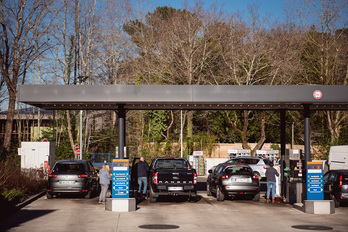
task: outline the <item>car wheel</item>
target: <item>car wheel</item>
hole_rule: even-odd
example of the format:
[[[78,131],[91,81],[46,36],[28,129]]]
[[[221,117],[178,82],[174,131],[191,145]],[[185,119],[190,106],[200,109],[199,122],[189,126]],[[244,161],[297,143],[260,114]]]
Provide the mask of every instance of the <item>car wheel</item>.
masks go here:
[[[211,188],[209,183],[207,183],[207,196],[212,196]]]
[[[94,192],[90,189],[88,192],[87,196],[86,194],[85,197],[87,199],[91,199],[92,197],[92,192]]]
[[[330,194],[330,199],[334,201],[335,207],[336,208],[338,208],[340,205],[340,203],[334,195],[335,194]]]
[[[191,195],[189,195],[188,200],[188,202],[196,202],[196,197]]]
[[[46,195],[47,199],[52,199],[53,197],[53,195],[47,192]]]
[[[152,203],[156,203],[157,199],[154,195],[154,193],[152,189],[150,187],[150,195],[149,193],[150,197],[150,202]]]
[[[217,187],[217,194],[216,192],[217,201],[224,201],[225,197],[225,196],[222,192],[220,187]]]
[[[256,193],[258,194],[254,195],[253,200],[254,201],[259,201],[260,199],[260,193]]]

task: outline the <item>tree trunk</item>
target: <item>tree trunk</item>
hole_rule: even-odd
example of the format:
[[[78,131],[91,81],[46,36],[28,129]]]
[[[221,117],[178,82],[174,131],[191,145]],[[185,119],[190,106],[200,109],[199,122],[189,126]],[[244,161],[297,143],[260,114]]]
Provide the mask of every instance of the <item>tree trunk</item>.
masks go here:
[[[264,111],[262,112],[261,123],[261,136],[255,147],[251,152],[251,156],[254,156],[256,154],[256,150],[260,150],[262,147],[266,139],[265,128],[266,112]]]
[[[243,111],[244,115],[244,119],[243,128],[241,135],[242,139],[242,145],[243,149],[249,149],[249,147],[247,135],[248,126],[249,112],[246,110]]]
[[[15,92],[16,90],[12,88],[8,88],[9,96],[9,103],[7,116],[5,128],[4,146],[4,150],[8,153],[10,152],[11,146],[11,142],[13,126],[14,117],[16,98],[16,94]]]
[[[66,110],[67,117],[68,131],[69,139],[71,146],[71,148],[74,154],[74,159],[75,157],[76,152],[75,150],[73,138],[72,133],[71,124],[70,111],[68,110]]]

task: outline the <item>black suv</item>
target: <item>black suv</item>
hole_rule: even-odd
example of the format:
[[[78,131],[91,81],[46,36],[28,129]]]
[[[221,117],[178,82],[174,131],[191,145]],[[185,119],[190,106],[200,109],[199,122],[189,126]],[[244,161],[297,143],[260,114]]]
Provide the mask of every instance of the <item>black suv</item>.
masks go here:
[[[55,163],[51,173],[48,175],[47,198],[50,199],[55,195],[66,194],[79,194],[83,195],[87,198],[91,198],[93,195],[98,193],[99,186],[98,175],[96,171],[91,162],[84,160],[62,160]]]
[[[335,201],[335,207],[339,207],[341,202],[348,202],[348,170],[329,170],[324,176],[324,198],[328,200],[330,199]]]

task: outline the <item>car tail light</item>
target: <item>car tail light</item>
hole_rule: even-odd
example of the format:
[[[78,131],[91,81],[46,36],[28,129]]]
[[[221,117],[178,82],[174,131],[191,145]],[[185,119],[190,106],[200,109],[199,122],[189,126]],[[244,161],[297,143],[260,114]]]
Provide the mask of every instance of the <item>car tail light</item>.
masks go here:
[[[224,179],[228,179],[229,178],[227,174],[224,172],[222,177],[220,178]]]
[[[255,175],[254,174],[253,179],[259,179],[259,177]]]
[[[49,174],[48,177],[53,178],[57,178],[58,175],[54,174]]]
[[[263,169],[268,169],[268,167],[267,166],[263,166]]]
[[[49,189],[46,191],[51,192],[52,192],[52,189]]]
[[[197,178],[198,178],[196,173],[194,173],[194,184],[197,184]]]
[[[157,172],[153,174],[153,183],[157,185],[158,183],[158,173]]]
[[[339,187],[342,188],[343,184],[343,179],[342,174],[341,172],[339,179]]]
[[[82,189],[81,191],[85,193],[85,192],[89,191],[86,189]]]
[[[89,176],[86,174],[81,174],[77,176],[80,178],[87,178]]]

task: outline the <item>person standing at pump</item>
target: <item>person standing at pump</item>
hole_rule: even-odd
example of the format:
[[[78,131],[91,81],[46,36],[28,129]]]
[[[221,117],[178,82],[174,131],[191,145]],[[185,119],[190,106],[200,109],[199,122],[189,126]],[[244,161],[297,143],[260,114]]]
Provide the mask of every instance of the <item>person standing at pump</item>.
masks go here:
[[[275,198],[276,180],[276,176],[279,177],[279,175],[278,171],[274,168],[273,167],[274,165],[272,161],[270,164],[270,167],[266,170],[265,174],[267,179],[267,195],[266,193],[267,200],[266,198],[266,203],[269,203],[270,191],[271,187],[272,189],[272,201],[273,205],[275,202]]]
[[[111,178],[109,171],[109,165],[105,164],[104,164],[102,168],[99,172],[99,182],[101,186],[101,192],[99,196],[99,203],[105,204],[107,191],[108,190]]]
[[[147,187],[147,178],[148,166],[146,162],[145,162],[143,157],[141,157],[140,160],[137,165],[137,171],[138,183],[139,187],[138,192],[139,196],[142,197],[142,195],[146,195]],[[141,191],[143,185],[143,190],[141,194]]]

